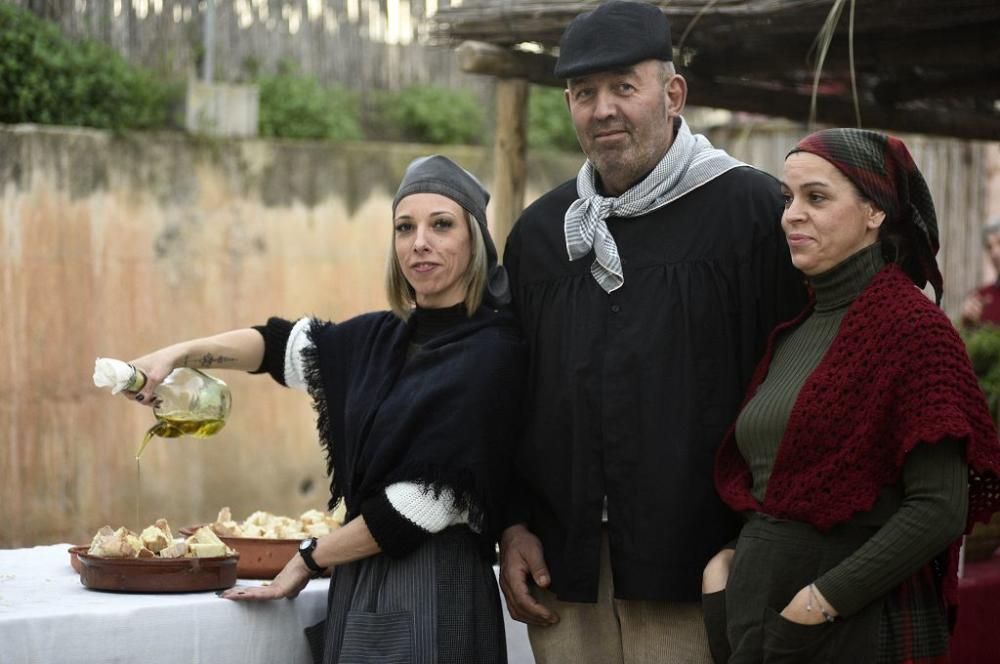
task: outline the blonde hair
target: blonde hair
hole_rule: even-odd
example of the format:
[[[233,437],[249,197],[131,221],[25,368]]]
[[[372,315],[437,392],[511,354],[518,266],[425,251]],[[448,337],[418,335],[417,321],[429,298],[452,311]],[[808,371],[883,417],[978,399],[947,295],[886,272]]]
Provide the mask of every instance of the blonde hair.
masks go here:
[[[471,254],[468,266],[462,276],[466,289],[464,301],[467,315],[471,317],[481,306],[487,281],[487,272],[488,268],[485,243],[481,227],[468,211],[463,210],[464,216],[470,235]],[[399,264],[395,248],[395,233],[391,237],[386,270],[386,292],[390,308],[401,320],[407,320],[416,304],[415,291],[406,279]]]

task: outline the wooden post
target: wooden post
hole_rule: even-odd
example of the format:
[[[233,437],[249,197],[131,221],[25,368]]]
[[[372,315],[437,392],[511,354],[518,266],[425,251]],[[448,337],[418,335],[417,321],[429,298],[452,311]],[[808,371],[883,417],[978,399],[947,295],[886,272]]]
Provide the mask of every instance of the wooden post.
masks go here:
[[[494,182],[492,196],[493,207],[491,231],[498,253],[502,257],[506,239],[524,204],[526,176],[526,146],[527,104],[530,86],[526,80],[517,78],[497,79],[494,157]]]
[[[550,85],[558,84],[552,73],[554,59],[548,55],[517,52],[488,43],[468,41],[460,45],[456,52],[463,72],[496,76],[496,104],[494,162],[494,182],[492,194],[491,231],[500,257],[508,235],[524,204],[526,176],[526,135],[529,82]]]

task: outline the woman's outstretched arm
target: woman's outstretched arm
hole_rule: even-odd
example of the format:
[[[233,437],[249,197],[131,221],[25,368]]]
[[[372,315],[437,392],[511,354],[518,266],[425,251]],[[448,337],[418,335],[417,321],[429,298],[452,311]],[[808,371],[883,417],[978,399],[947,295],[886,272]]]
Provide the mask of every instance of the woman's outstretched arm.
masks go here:
[[[260,332],[251,328],[233,330],[210,336],[180,342],[157,350],[131,361],[131,364],[146,375],[146,383],[138,393],[125,395],[151,405],[153,390],[174,368],[185,367],[203,369],[225,369],[251,371],[259,369],[264,353],[264,341]]]

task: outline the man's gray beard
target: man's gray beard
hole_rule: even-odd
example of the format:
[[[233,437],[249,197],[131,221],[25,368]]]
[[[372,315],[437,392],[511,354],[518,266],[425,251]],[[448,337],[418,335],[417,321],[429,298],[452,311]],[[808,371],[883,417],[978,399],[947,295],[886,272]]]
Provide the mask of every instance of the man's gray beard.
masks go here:
[[[605,155],[596,159],[591,159],[595,169],[600,176],[603,184],[607,187],[608,183],[607,173],[613,174],[615,183],[625,182],[626,186],[622,189],[622,193],[636,184],[651,168],[646,168],[637,164],[634,160],[609,158]]]

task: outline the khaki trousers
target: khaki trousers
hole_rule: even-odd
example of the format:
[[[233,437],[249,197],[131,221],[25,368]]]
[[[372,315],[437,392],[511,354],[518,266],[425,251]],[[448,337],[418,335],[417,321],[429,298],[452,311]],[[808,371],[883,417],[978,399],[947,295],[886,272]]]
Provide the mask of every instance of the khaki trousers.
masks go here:
[[[606,534],[602,536],[601,564],[597,604],[559,601],[549,590],[533,588],[535,599],[559,614],[560,622],[552,626],[528,626],[528,636],[537,664],[712,664],[700,603],[678,603],[622,600],[614,599],[608,542]]]

